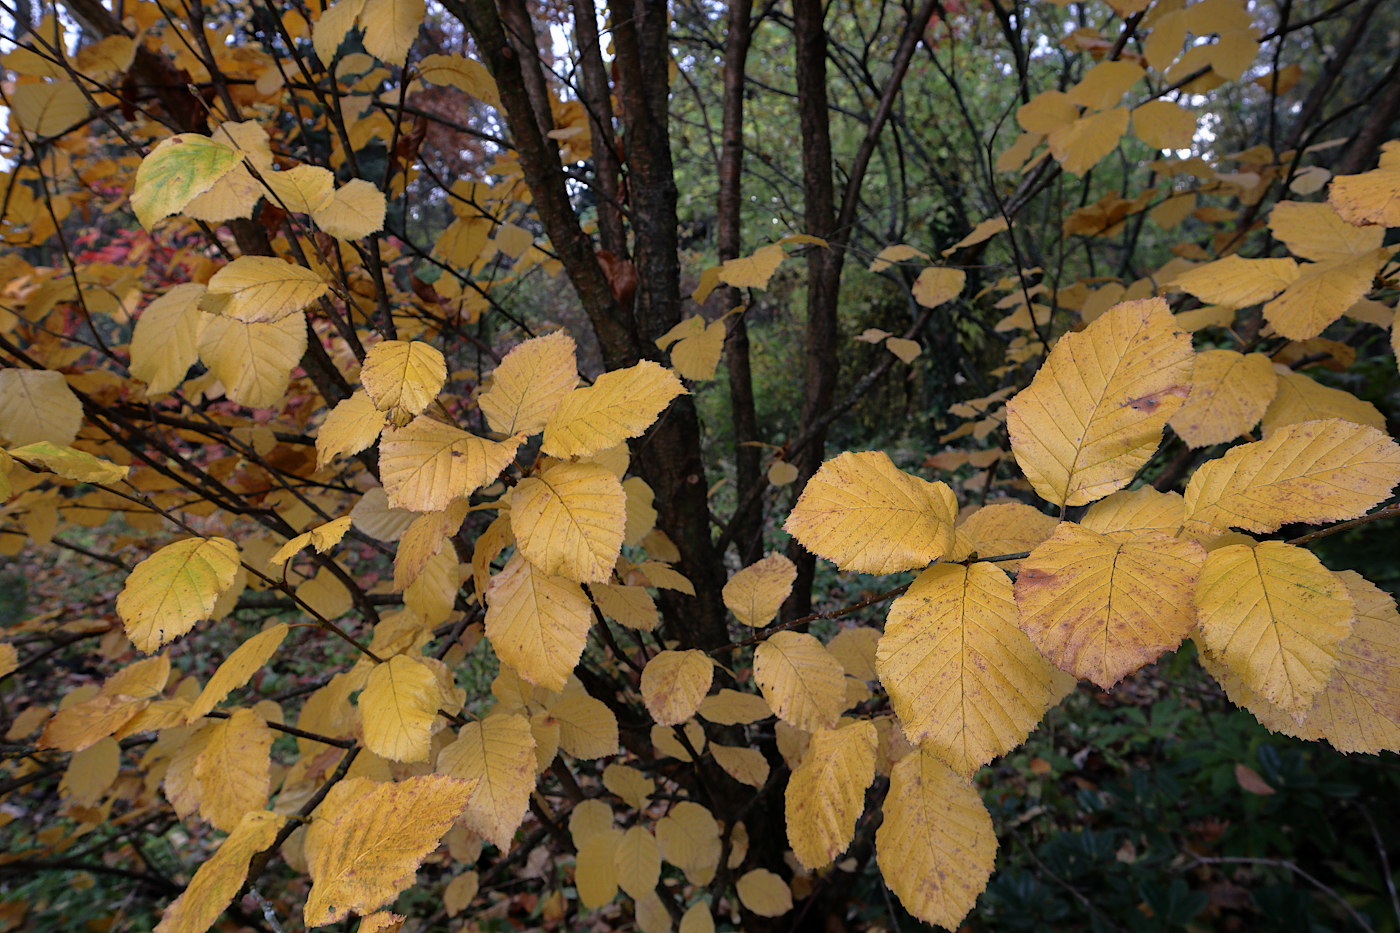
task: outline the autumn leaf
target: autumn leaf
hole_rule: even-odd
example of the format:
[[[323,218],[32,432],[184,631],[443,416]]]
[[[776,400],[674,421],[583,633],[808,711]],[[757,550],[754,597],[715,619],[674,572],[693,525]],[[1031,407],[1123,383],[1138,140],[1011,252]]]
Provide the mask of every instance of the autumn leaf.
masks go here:
[[[371,670],[358,704],[363,714],[365,746],[371,751],[391,761],[416,762],[428,759],[432,724],[442,698],[437,676],[423,663],[407,655],[396,655]]]
[[[492,578],[486,593],[487,611],[484,629],[497,654],[528,681],[550,689],[560,689],[578,661],[592,620],[591,605],[578,583],[537,569],[518,553]]]
[[[480,408],[493,429],[504,434],[534,434],[543,430],[551,415],[566,395],[576,387],[578,380],[574,341],[563,331],[522,342],[508,353],[494,372],[490,387],[479,399]]]
[[[984,562],[970,565],[936,565],[924,571],[906,593],[893,602],[876,654],[877,669],[908,740],[935,754],[963,777],[1022,743],[1046,712],[1073,689],[1074,679],[1053,668],[1021,630],[1011,582],[1004,571]]]
[[[198,622],[211,617],[218,599],[233,583],[239,564],[238,549],[229,539],[217,538],[191,538],[168,545],[138,564],[127,578],[116,602],[116,608],[130,638],[139,650],[150,652],[189,631]]]
[[[790,592],[797,573],[795,565],[783,554],[773,553],[734,574],[726,583],[721,594],[726,606],[742,624],[755,628],[765,626],[774,619]]]
[[[840,664],[815,637],[804,633],[782,631],[774,634],[757,647],[754,657],[754,677],[772,710],[782,719],[800,728],[810,730],[833,727],[845,703],[844,672]]]
[[[1193,627],[1192,596],[1204,554],[1200,545],[1148,531],[1121,542],[1067,522],[1023,561],[1014,588],[1022,629],[1045,655],[1062,670],[1089,679],[1107,691],[1126,675],[1178,646]]]
[[[207,137],[192,133],[184,133],[164,139],[143,159],[137,172],[131,199],[132,208],[141,224],[148,230],[159,220],[179,212],[197,196],[210,188],[240,162],[238,152],[232,147]]]
[[[808,482],[783,527],[808,549],[845,569],[871,573],[886,573],[919,568],[948,553],[952,545],[952,526],[957,507],[951,491],[944,482],[929,482],[897,469],[886,454],[874,451],[859,453],[846,452],[826,462]]]
[[[503,851],[508,850],[515,831],[524,817],[535,782],[535,743],[529,721],[521,714],[497,713],[463,726],[455,742],[443,749],[438,758],[436,771],[474,784],[463,818],[468,828],[486,838]]]
[[[602,374],[592,386],[572,390],[566,395],[545,423],[543,451],[555,457],[587,457],[643,433],[674,398],[687,392],[672,372],[649,360],[643,360],[631,367]]]
[[[1278,383],[1270,358],[1257,352],[1245,355],[1231,350],[1215,349],[1196,353],[1190,392],[1185,402],[1172,416],[1169,424],[1191,448],[1205,447],[1230,441],[1249,431],[1261,418],[1276,392]]]
[[[366,355],[361,373],[361,380],[370,399],[378,410],[388,412],[396,424],[405,424],[428,407],[442,389],[447,375],[445,358],[437,348],[420,341],[383,341],[370,348]]]
[[[275,257],[257,256],[241,256],[222,268],[210,278],[201,306],[208,312],[224,315],[248,323],[275,323],[305,308],[327,291],[327,285],[315,272]]]
[[[864,806],[865,791],[874,780],[877,739],[875,728],[868,722],[858,722],[835,729],[821,728],[815,731],[807,754],[789,780],[785,797],[788,840],[799,862],[809,870],[828,864],[849,846],[855,829],[855,822]]]
[[[202,933],[212,927],[243,885],[247,875],[250,861],[254,854],[272,845],[287,817],[280,814],[258,810],[245,813],[214,854],[200,865],[180,896],[166,908],[155,933]]]
[[[884,807],[884,818],[876,834],[877,859],[886,883],[910,913],[928,923],[934,923],[951,930],[959,928],[986,885],[995,861],[997,838],[992,822],[976,788],[961,778],[929,752],[916,750],[899,761],[893,768]]]
[[[511,494],[511,527],[521,554],[545,573],[557,574],[579,582],[607,582],[620,553],[625,529],[625,492],[615,473],[594,463],[559,463],[519,482]]]
[[[313,818],[306,834],[305,847],[313,884],[304,909],[304,922],[311,927],[339,921],[350,912],[366,914],[391,901],[402,890],[412,884],[417,867],[467,805],[473,786],[470,782],[439,775],[409,777],[399,782],[375,785],[362,778],[338,783],[320,806],[332,816]]]
[[[709,689],[713,678],[714,664],[704,652],[692,649],[684,651],[663,651],[656,654],[647,663],[641,675],[640,686],[644,701],[654,720],[661,725],[675,725],[686,721],[694,715]]]
[[[1029,386],[1007,403],[1007,424],[1015,457],[1039,495],[1056,506],[1084,505],[1125,486],[1156,450],[1165,424],[1188,396],[1192,349],[1189,338],[1175,328],[1165,303],[1158,298],[1117,304],[1082,331],[1062,336]]]

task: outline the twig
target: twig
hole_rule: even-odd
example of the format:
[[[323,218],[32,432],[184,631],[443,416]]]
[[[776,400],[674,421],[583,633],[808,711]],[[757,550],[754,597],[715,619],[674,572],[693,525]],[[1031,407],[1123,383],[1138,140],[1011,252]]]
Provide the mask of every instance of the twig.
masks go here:
[[[1338,892],[1314,876],[1290,861],[1279,859],[1248,857],[1208,857],[1190,854],[1196,864],[1207,865],[1223,865],[1227,864],[1256,865],[1287,869],[1310,883],[1341,905],[1360,929],[1374,933],[1374,929],[1358,911]]]

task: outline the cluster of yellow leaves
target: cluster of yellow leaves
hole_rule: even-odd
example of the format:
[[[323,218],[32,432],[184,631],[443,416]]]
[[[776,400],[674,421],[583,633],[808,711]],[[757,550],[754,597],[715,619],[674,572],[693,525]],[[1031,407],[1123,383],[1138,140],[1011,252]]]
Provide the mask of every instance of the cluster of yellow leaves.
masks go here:
[[[1236,446],[1196,470],[1183,494],[1124,489],[1158,448],[1170,420],[1228,441],[1251,428],[1269,404],[1220,385],[1273,374],[1272,366],[1229,351],[1194,352],[1162,300],[1148,299],[1115,304],[1082,331],[1060,337],[1032,382],[1006,405],[1012,452],[1037,494],[1057,508],[1091,505],[1080,522],[1058,521],[1023,503],[991,504],[957,522],[951,490],[898,470],[883,453],[845,453],[825,463],[808,484],[785,525],[804,546],[847,570],[876,573],[923,569],[891,607],[872,660],[904,735],[917,749],[896,764],[877,846],[886,881],[915,915],[953,928],[969,910],[990,871],[995,840],[970,779],[978,768],[1019,745],[1044,715],[1084,677],[1105,689],[1194,636],[1209,669],[1271,728],[1329,740],[1333,703],[1350,701],[1354,724],[1338,731],[1338,747],[1371,751],[1398,746],[1400,707],[1387,681],[1400,666],[1399,635],[1379,620],[1395,618],[1394,604],[1355,575],[1335,575],[1302,547],[1240,535],[1355,518],[1385,500],[1400,479],[1400,447],[1374,427],[1336,417],[1274,423],[1265,439]],[[868,724],[838,719],[846,701],[841,663],[812,636],[780,631],[758,646],[753,675],[779,718],[811,735],[789,787],[788,830],[795,854],[805,866],[823,865],[844,848],[877,757],[878,737]],[[758,583],[775,571],[755,564],[732,606],[743,621]],[[965,563],[971,555],[989,556],[1029,551],[1011,566],[1017,578],[990,562]],[[1363,624],[1355,592],[1363,592],[1372,623]]]

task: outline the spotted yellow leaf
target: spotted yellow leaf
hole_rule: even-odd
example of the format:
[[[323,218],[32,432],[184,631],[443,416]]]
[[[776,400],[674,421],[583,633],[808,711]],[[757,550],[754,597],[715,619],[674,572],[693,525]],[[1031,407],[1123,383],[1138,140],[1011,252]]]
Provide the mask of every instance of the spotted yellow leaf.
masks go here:
[[[529,682],[554,690],[562,688],[581,655],[587,633],[592,621],[591,606],[578,583],[537,569],[518,553],[491,580],[486,592],[487,612],[485,620],[485,632],[498,656]]]
[[[1116,304],[1081,332],[1066,334],[1055,346],[1027,389],[1017,394],[1005,407],[1014,456],[1039,495],[1056,506],[1085,505],[1126,485],[1157,449],[1166,422],[1188,396],[1192,356],[1190,337],[1177,330],[1162,299],[1144,299]]]
[[[773,553],[734,574],[723,587],[722,596],[724,603],[740,622],[751,627],[762,627],[773,620],[789,594],[796,577],[796,567],[787,557],[779,553]]]
[[[874,779],[877,742],[876,729],[867,720],[832,729],[824,728],[814,731],[808,751],[787,782],[785,811],[788,841],[799,862],[810,870],[829,864],[850,845],[856,820],[864,808],[865,792]]]
[[[1371,290],[1373,282],[1392,250],[1378,249],[1363,254],[1307,264],[1301,267],[1299,277],[1276,298],[1264,305],[1263,312],[1265,318],[1279,334],[1293,340],[1304,340],[1318,335]]]
[[[845,704],[845,674],[840,662],[812,635],[780,630],[757,647],[754,658],[754,677],[770,707],[780,718],[801,729],[832,728]]]
[[[872,451],[858,453],[846,452],[826,462],[808,482],[783,527],[806,548],[845,569],[871,573],[886,573],[919,568],[949,553],[953,542],[953,521],[958,507],[951,491],[943,482],[930,482],[899,470],[884,452]]]
[[[1256,692],[1297,719],[1301,719],[1326,686],[1338,664],[1338,645],[1351,631],[1356,608],[1343,582],[1308,551],[1280,542],[1264,542],[1257,545],[1231,545],[1209,552],[1201,572],[1195,600],[1197,620],[1206,648]]]
[[[150,652],[187,632],[198,622],[211,617],[219,598],[233,583],[240,565],[237,545],[225,538],[196,538],[182,540],[166,546],[138,564],[127,578],[116,602],[116,608],[128,635],[139,650]]]
[[[875,655],[878,673],[908,739],[935,754],[965,778],[996,757],[1018,746],[1047,712],[1074,688],[1074,679],[1052,667],[1021,630],[1011,582],[1004,571],[985,562],[968,565],[936,565],[924,571],[892,605]]]
[[[1273,398],[1277,387],[1277,378],[1269,357],[1259,353],[1242,354],[1227,349],[1213,349],[1197,353],[1194,362],[1190,392],[1185,402],[1171,417],[1169,424],[1190,447],[1197,448],[1228,442],[1249,431],[1260,419]]]
[[[534,434],[543,430],[551,415],[565,397],[576,387],[578,380],[574,340],[562,331],[522,342],[507,354],[493,373],[490,388],[479,397],[479,405],[492,429],[504,434]]]
[[[549,455],[561,458],[590,456],[643,433],[675,397],[687,393],[674,373],[651,360],[643,360],[631,367],[603,374],[590,386],[571,390],[549,417],[544,428],[543,451]]]
[[[626,520],[625,509],[626,495],[615,473],[595,463],[557,463],[517,484],[511,495],[511,527],[521,554],[541,570],[581,582],[606,582],[611,576],[623,542]]]
[[[535,744],[529,720],[518,713],[497,713],[463,726],[456,741],[441,751],[436,771],[475,783],[464,817],[467,828],[482,836],[503,851],[507,851],[516,829],[524,817],[535,782]]]
[[[390,901],[413,883],[416,869],[466,807],[473,788],[472,783],[440,775],[411,776],[397,783],[376,784],[364,778],[346,779],[334,787],[313,816],[305,837],[305,851],[313,884],[304,908],[304,921],[309,928],[338,921],[351,912],[367,914]]]
[[[1279,428],[1263,441],[1238,446],[1196,470],[1185,492],[1186,532],[1194,535],[1217,534],[1234,527],[1252,532],[1271,532],[1290,522],[1320,523],[1356,518],[1386,498],[1400,478],[1400,446],[1376,429],[1342,420],[1308,421]]]
[[[442,511],[455,498],[466,496],[493,481],[513,458],[521,442],[517,436],[500,443],[476,436],[423,415],[403,427],[386,429],[380,444],[380,477],[390,506],[418,511]]]
[[[668,650],[657,653],[647,662],[640,679],[640,687],[644,701],[654,720],[661,725],[675,725],[686,721],[694,715],[709,689],[713,678],[714,664],[706,653],[694,649],[681,651]]]
[[[884,818],[876,834],[877,860],[885,882],[911,914],[923,921],[953,930],[958,929],[985,887],[994,865],[998,840],[991,819],[976,788],[958,776],[930,752],[915,750],[894,765],[884,806]]]

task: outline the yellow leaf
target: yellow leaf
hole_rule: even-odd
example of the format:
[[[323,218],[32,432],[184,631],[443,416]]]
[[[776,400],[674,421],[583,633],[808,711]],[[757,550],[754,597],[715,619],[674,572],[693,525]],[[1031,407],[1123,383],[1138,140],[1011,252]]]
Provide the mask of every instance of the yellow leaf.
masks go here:
[[[723,587],[722,596],[725,605],[742,624],[755,628],[765,626],[775,618],[783,602],[787,599],[796,578],[796,568],[786,556],[775,552],[734,574]]]
[[[406,918],[401,915],[386,911],[378,911],[362,917],[356,933],[399,933]],[[464,878],[475,875],[474,871],[459,877]]]
[[[496,85],[487,68],[480,62],[459,55],[435,54],[426,56],[417,63],[417,72],[422,79],[429,83],[450,85],[494,106],[499,106],[499,97]]]
[[[340,45],[355,24],[365,4],[365,0],[337,0],[330,5],[316,22],[313,31],[313,45],[318,56],[327,68],[331,66]]]
[[[1184,499],[1177,492],[1161,492],[1148,485],[1135,490],[1114,493],[1091,506],[1080,521],[1083,527],[1100,534],[1122,541],[1129,540],[1140,532],[1152,531],[1173,537],[1180,531],[1185,515]]]
[[[60,136],[88,118],[90,113],[88,100],[76,84],[66,81],[26,83],[13,87],[7,95],[14,119],[20,129],[33,136],[42,137]]]
[[[280,565],[285,563],[307,546],[314,546],[318,553],[325,553],[343,538],[351,523],[351,516],[347,515],[326,523],[294,537],[277,550],[268,560],[269,565]]]
[[[4,677],[15,671],[18,666],[18,652],[14,645],[7,643],[0,643],[0,677]]]
[[[590,602],[575,581],[541,572],[518,553],[491,580],[486,592],[487,609],[485,632],[498,656],[528,681],[551,690],[560,690],[580,658],[592,618]]]
[[[639,546],[654,528],[657,514],[654,504],[654,492],[641,477],[630,477],[622,482],[626,498],[626,520],[624,532],[624,544],[631,546]]]
[[[916,341],[893,337],[888,337],[885,342],[886,348],[902,361],[909,364],[921,354],[922,348]]]
[[[246,683],[256,671],[260,670],[277,650],[288,632],[288,624],[276,623],[260,633],[246,640],[222,662],[185,714],[185,723],[193,722],[208,713],[232,691]]]
[[[303,315],[293,314],[273,323],[247,323],[228,316],[212,315],[199,336],[199,356],[222,385],[229,400],[251,408],[269,408],[284,403],[292,369],[299,364],[307,346],[307,325]]]
[[[180,896],[165,909],[155,933],[202,933],[212,927],[243,885],[247,875],[250,861],[254,854],[272,845],[287,817],[280,814],[259,810],[245,813],[229,835],[209,858],[202,862]]]
[[[1276,204],[1270,212],[1268,225],[1273,236],[1285,244],[1293,255],[1316,261],[1343,259],[1378,249],[1383,243],[1385,232],[1381,226],[1355,226],[1343,219],[1330,204],[1314,202],[1283,201]]]
[[[104,694],[63,707],[46,723],[39,741],[40,747],[54,748],[66,752],[80,751],[111,735],[141,712],[150,701],[119,694],[114,695]]]
[[[1121,60],[1105,60],[1094,65],[1085,74],[1078,84],[1069,89],[1066,96],[1070,102],[1090,110],[1107,110],[1116,106],[1131,87],[1144,77],[1145,73],[1142,67],[1132,62]]]
[[[372,182],[357,178],[349,181],[334,192],[328,203],[312,211],[312,219],[323,231],[340,240],[352,240],[366,237],[382,229],[387,206],[383,193]]]
[[[1329,191],[1329,202],[1343,220],[1355,225],[1375,224],[1387,227],[1400,226],[1400,168],[1392,165],[1355,175],[1335,176]]]
[[[1146,299],[1116,304],[1081,332],[1067,334],[1058,342],[1028,387],[1007,403],[1007,422],[1015,458],[1040,496],[1057,506],[1084,505],[1125,486],[1158,448],[1165,423],[1187,397],[1192,356],[1190,337],[1176,329],[1164,300]]]
[[[1247,432],[1260,420],[1275,394],[1277,382],[1272,363],[1265,354],[1253,353],[1246,355],[1230,350],[1212,349],[1195,354],[1190,393],[1186,401],[1170,419],[1170,425],[1189,447],[1198,448],[1228,442]]]
[[[721,265],[718,274],[719,282],[738,288],[752,288],[765,289],[771,277],[778,267],[788,256],[782,245],[771,244],[760,248],[749,256],[728,260]]]
[[[858,680],[869,682],[879,678],[875,667],[877,646],[880,635],[880,631],[867,625],[840,629],[827,645],[828,650],[840,661],[847,675]]]
[[[709,906],[703,901],[697,901],[688,908],[682,917],[679,926],[679,933],[714,933],[715,929]]]
[[[865,793],[874,779],[877,741],[876,729],[869,722],[861,721],[838,728],[820,728],[814,731],[808,752],[791,776],[786,789],[785,808],[788,841],[799,862],[810,870],[827,865],[850,845],[857,818],[863,810]]]
[[[1373,754],[1400,750],[1400,619],[1394,598],[1351,570],[1338,574],[1354,603],[1357,614],[1350,633],[1337,647],[1339,663],[1307,716],[1302,728],[1320,735],[1341,752]]]
[[[614,857],[618,886],[633,898],[640,898],[652,892],[660,876],[661,861],[660,852],[655,837],[643,827],[634,825],[623,834],[614,852]]]
[[[313,885],[304,909],[304,922],[310,927],[339,921],[352,911],[364,915],[391,901],[402,890],[413,883],[417,866],[431,851],[466,806],[473,788],[471,783],[439,775],[413,776],[400,782],[367,786],[359,780],[340,782],[321,805],[335,817],[313,819],[306,833],[305,848]]]
[[[68,803],[82,807],[95,807],[119,776],[121,749],[116,740],[106,737],[72,755],[59,783],[59,796]]]
[[[1324,386],[1301,373],[1285,372],[1277,376],[1277,392],[1262,419],[1261,430],[1265,439],[1282,427],[1307,421],[1338,419],[1369,426],[1381,431],[1385,430],[1385,418],[1375,406],[1343,390]]]
[[[691,762],[694,758],[691,753],[691,748],[698,754],[703,753],[706,746],[705,733],[699,722],[687,722],[683,727],[669,727],[658,725],[652,727],[650,736],[657,757],[673,757],[684,762]],[[680,739],[681,734],[685,737],[689,747]]]
[[[682,869],[688,876],[716,868],[721,854],[721,827],[707,808],[690,801],[680,801],[671,808],[667,815],[657,822],[655,832],[662,857],[668,862]]]
[[[770,707],[781,719],[808,731],[835,726],[845,700],[845,674],[840,664],[815,637],[804,633],[781,631],[772,635],[756,649],[754,657],[754,677]]]
[[[1266,440],[1234,447],[1222,457],[1201,466],[1189,481],[1185,495],[1186,514],[1185,531],[1193,536],[1215,534],[1234,528],[1252,532],[1271,532],[1290,522],[1320,523],[1356,518],[1386,498],[1400,478],[1400,446],[1374,428],[1335,419],[1289,425],[1275,430]]]
[[[1056,519],[1025,503],[1019,502],[997,502],[981,507],[966,518],[957,530],[971,542],[979,559],[1030,551],[1053,534],[1058,524]],[[1021,565],[1018,559],[998,563],[1009,572],[1014,572]]]
[[[284,171],[260,171],[262,181],[280,208],[293,213],[311,213],[324,207],[332,200],[334,185],[334,176],[329,170],[319,166],[303,164]]]
[[[1137,136],[1151,148],[1162,150],[1190,149],[1194,140],[1197,126],[1196,114],[1174,102],[1154,99],[1134,108],[1132,112],[1132,125]]]
[[[770,483],[775,486],[782,486],[792,483],[798,478],[799,472],[796,466],[786,461],[776,459],[770,466],[767,472],[767,476]]]
[[[876,256],[869,266],[869,271],[877,273],[882,272],[893,264],[916,258],[927,260],[929,255],[914,247],[904,244],[898,244],[884,247]]]
[[[920,305],[932,308],[951,300],[961,292],[966,282],[966,274],[963,270],[937,266],[933,266],[923,270],[915,281],[912,287],[912,295]]]
[[[988,563],[968,565],[936,565],[922,572],[906,593],[893,602],[877,650],[877,669],[909,741],[931,751],[964,777],[1022,743],[1047,711],[1074,689],[1074,679],[1052,667],[1021,630],[1011,582],[1004,571]]]
[[[655,791],[655,782],[636,769],[626,765],[615,763],[606,766],[601,777],[605,788],[631,807],[639,811],[645,809],[647,801]],[[608,823],[611,825],[611,815]]]
[[[584,799],[574,806],[569,816],[569,829],[572,840],[576,848],[581,850],[583,846],[596,836],[614,829],[612,807],[606,802],[595,797]]]
[[[772,715],[772,710],[764,698],[754,694],[723,688],[714,695],[706,698],[701,704],[698,710],[699,715],[709,721],[723,725],[734,725],[751,723]]]
[[[767,780],[770,769],[767,761],[762,752],[755,748],[733,747],[716,744],[710,744],[710,751],[716,763],[735,780],[750,786],[761,788]]]
[[[410,49],[426,19],[427,12],[425,0],[366,0],[359,19],[364,29],[363,41],[366,51],[387,64],[403,65]]]
[[[916,750],[894,765],[884,806],[884,819],[875,836],[878,864],[886,884],[910,913],[921,920],[953,930],[959,928],[986,885],[995,861],[997,841],[992,821],[975,787],[961,779],[931,753]]]
[[[270,787],[270,751],[274,735],[258,714],[245,708],[234,711],[228,719],[216,721],[207,731],[207,737],[193,764],[193,776],[198,783],[200,814],[215,827],[232,833],[246,812],[264,810]]]
[[[618,750],[618,724],[615,716],[602,702],[580,691],[567,695],[549,707],[549,716],[560,724],[559,745],[564,752],[578,759],[596,759],[616,754]]]
[[[1256,546],[1234,545],[1211,551],[1206,558],[1195,597],[1197,620],[1206,647],[1262,697],[1301,720],[1338,666],[1338,645],[1350,633],[1356,610],[1344,584],[1308,551],[1279,542],[1263,542]]]
[[[714,663],[705,652],[693,649],[684,651],[665,650],[655,655],[647,662],[640,679],[640,688],[647,708],[656,722],[663,725],[674,725],[684,722],[693,716],[707,693],[713,679]]]
[[[1017,109],[1017,120],[1021,127],[1028,132],[1047,135],[1069,124],[1078,118],[1079,110],[1066,93],[1056,90],[1046,90],[1037,94]]]
[[[493,373],[490,388],[479,397],[479,405],[492,429],[504,434],[534,434],[543,430],[550,416],[578,382],[575,343],[564,331],[525,341],[510,351]]]
[[[631,367],[603,374],[592,386],[571,390],[549,417],[544,429],[543,451],[551,456],[561,458],[590,456],[643,433],[676,396],[687,393],[674,373],[649,360],[643,360]]]
[[[368,395],[378,410],[389,412],[397,424],[405,423],[428,407],[440,392],[446,380],[446,362],[441,351],[429,344],[419,341],[392,341],[381,341],[367,351],[360,378]]]
[[[594,601],[604,616],[628,628],[640,631],[653,631],[659,622],[659,614],[654,600],[644,587],[609,584],[595,584],[589,588]]]
[[[1222,259],[1196,266],[1173,279],[1169,285],[1186,291],[1204,302],[1235,308],[1245,307],[1265,301],[1276,295],[1299,278],[1299,266],[1290,258],[1266,259],[1245,259],[1233,254]]]
[[[1205,553],[1196,543],[1148,531],[1121,542],[1067,522],[1023,561],[1014,588],[1022,628],[1041,651],[1061,669],[1090,680],[1106,690],[1128,674],[1178,646],[1193,627],[1192,595]]]
[[[395,554],[393,589],[403,590],[418,582],[434,557],[443,552],[451,537],[459,531],[469,508],[467,499],[454,499],[445,510],[421,514],[405,531]],[[457,586],[455,548],[451,550],[450,559],[452,572],[444,575],[454,578],[447,582],[451,589],[450,599],[454,599]],[[450,569],[444,566],[439,571]]]
[[[82,405],[69,387],[63,375],[55,371],[8,368],[0,370],[0,433],[14,446],[46,441],[61,446],[71,445],[78,433],[83,417]]]
[[[233,583],[240,565],[237,546],[226,538],[189,538],[168,545],[135,566],[117,598],[116,608],[128,635],[139,650],[150,652],[189,631],[199,621],[212,617],[217,600]]]
[[[675,343],[670,352],[671,365],[681,377],[694,381],[712,380],[722,354],[726,335],[726,330],[723,320],[717,320],[702,328],[698,333],[687,336]]]
[[[736,883],[736,891],[742,904],[756,915],[766,917],[779,917],[792,910],[793,904],[791,890],[781,877],[770,871],[761,868],[751,870],[740,877]]]
[[[81,482],[96,483],[114,483],[126,477],[129,469],[96,457],[91,454],[68,447],[55,445],[45,440],[18,447],[12,447],[8,453],[15,458],[44,467],[61,477]]]
[[[871,573],[886,573],[919,568],[949,553],[953,542],[953,521],[958,507],[950,489],[943,482],[930,482],[898,470],[883,451],[846,452],[824,463],[806,486],[783,527],[806,548],[845,569]]]
[[[994,217],[980,222],[972,231],[951,247],[942,251],[942,255],[946,257],[957,250],[986,241],[991,237],[1009,229],[1009,222],[1003,217]]]
[[[432,726],[442,698],[438,681],[433,671],[421,662],[407,655],[397,655],[371,669],[366,685],[359,698],[359,706],[363,715],[365,747],[376,754],[391,761],[416,762],[428,759]]]
[[[595,463],[556,463],[536,476],[523,479],[512,492],[510,513],[512,530],[520,553],[540,570],[581,582],[608,582],[621,550],[626,522],[625,508],[626,496],[616,474]]]
[[[199,338],[207,318],[198,306],[206,291],[204,284],[186,283],[173,286],[146,306],[137,320],[130,345],[131,375],[147,383],[147,396],[168,393],[182,382],[189,368],[197,362]]]
[[[535,785],[535,743],[529,721],[519,713],[492,714],[478,722],[470,722],[461,729],[455,742],[443,749],[438,758],[436,771],[475,783],[463,818],[467,828],[485,838],[504,852],[509,850],[512,839],[528,808],[530,794]]]
[[[305,308],[327,292],[327,284],[311,270],[276,257],[258,256],[240,256],[222,268],[210,278],[202,305],[206,311],[227,316],[248,323],[275,323]]]
[[[1119,107],[1113,109],[1081,117],[1050,132],[1048,142],[1052,153],[1066,171],[1080,177],[1116,148],[1129,123],[1129,110]]]
[[[592,910],[611,902],[617,893],[618,881],[615,854],[623,835],[622,830],[610,829],[593,836],[579,847],[576,861],[575,882],[581,905],[586,909]]]
[[[1348,258],[1312,263],[1301,267],[1299,277],[1275,299],[1264,305],[1263,312],[1265,318],[1279,334],[1292,340],[1304,340],[1316,336],[1370,291],[1375,278],[1392,250],[1383,248]]]
[[[492,482],[512,460],[521,442],[518,436],[503,442],[497,442],[478,437],[423,415],[403,428],[387,428],[380,443],[380,476],[390,506],[418,511],[442,511],[454,498],[463,497]]]
[[[181,211],[198,195],[208,190],[220,179],[240,163],[240,156],[234,147],[198,134],[186,133],[163,140],[144,157],[138,169],[131,198],[132,208],[143,227],[148,230],[159,220]]]
[[[317,458],[317,468],[322,469],[336,457],[352,455],[366,449],[374,443],[387,423],[387,413],[378,409],[365,390],[361,389],[336,404],[316,434]]]
[[[454,878],[443,890],[443,904],[450,918],[461,913],[468,907],[475,897],[479,889],[479,878],[476,871],[468,871]]]

